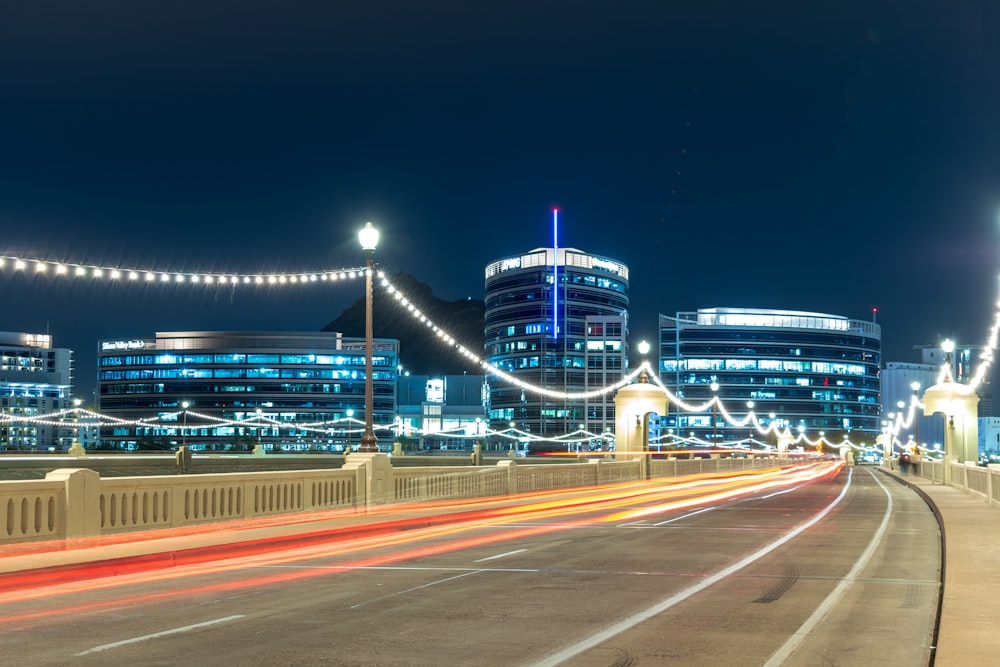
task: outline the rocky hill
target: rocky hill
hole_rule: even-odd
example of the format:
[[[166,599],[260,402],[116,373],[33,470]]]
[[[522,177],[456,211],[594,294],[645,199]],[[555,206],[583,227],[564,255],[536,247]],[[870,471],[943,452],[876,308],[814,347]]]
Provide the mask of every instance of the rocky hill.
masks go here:
[[[409,312],[398,306],[394,297],[387,293],[376,280],[373,291],[373,335],[377,338],[395,338],[400,340],[400,364],[413,375],[439,375],[483,372],[477,365],[460,356],[448,345],[442,342],[428,327],[411,316]],[[404,273],[389,276],[391,283],[431,320],[468,348],[481,355],[484,339],[485,303],[481,300],[445,301],[434,296],[431,287]],[[365,337],[365,304],[363,296],[338,317],[322,328],[323,331],[338,331],[349,337]]]

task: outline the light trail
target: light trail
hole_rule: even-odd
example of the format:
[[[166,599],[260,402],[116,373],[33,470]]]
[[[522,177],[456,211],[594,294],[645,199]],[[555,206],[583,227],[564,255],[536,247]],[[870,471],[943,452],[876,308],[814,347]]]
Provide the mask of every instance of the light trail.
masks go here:
[[[504,507],[440,517],[441,524],[387,533],[376,524],[369,535],[357,535],[345,540],[332,533],[325,540],[293,548],[282,542],[277,552],[265,539],[255,546],[256,551],[223,561],[202,562],[119,576],[107,576],[47,586],[36,580],[33,588],[6,592],[0,606],[113,589],[243,571],[331,557],[352,558],[343,563],[317,568],[290,570],[209,585],[200,584],[148,595],[119,597],[92,603],[0,616],[2,624],[23,623],[50,617],[160,601],[197,593],[201,594],[272,585],[337,572],[375,567],[559,531],[620,522],[624,519],[681,509],[783,486],[801,485],[805,481],[835,475],[841,468],[840,461],[814,465],[800,467],[784,472],[771,470],[756,474],[737,474],[665,485],[625,488],[622,493],[599,492],[516,507]],[[557,524],[531,524],[512,527],[512,522],[534,522],[574,516],[580,517]],[[647,508],[623,510],[639,501],[654,504]],[[374,554],[370,551],[403,548],[398,552]],[[101,567],[83,567],[80,572],[92,574]],[[427,516],[417,520],[427,523]]]

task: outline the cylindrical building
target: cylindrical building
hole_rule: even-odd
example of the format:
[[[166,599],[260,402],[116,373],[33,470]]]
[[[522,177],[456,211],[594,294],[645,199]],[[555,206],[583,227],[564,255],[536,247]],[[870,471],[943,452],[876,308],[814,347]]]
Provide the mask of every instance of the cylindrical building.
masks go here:
[[[569,248],[541,248],[519,255],[503,258],[487,264],[485,275],[485,354],[490,363],[525,382],[565,393],[580,392],[606,386],[620,379],[628,367],[628,267],[619,261]],[[490,381],[490,418],[493,429],[515,428],[535,436],[561,435],[582,428],[597,435],[614,430],[614,404],[612,396],[574,400],[558,397],[544,397],[493,377]]]

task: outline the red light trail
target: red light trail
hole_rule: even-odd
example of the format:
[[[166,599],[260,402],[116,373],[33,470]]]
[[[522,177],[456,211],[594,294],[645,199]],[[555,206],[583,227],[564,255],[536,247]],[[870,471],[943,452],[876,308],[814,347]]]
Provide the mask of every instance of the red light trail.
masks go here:
[[[518,505],[444,513],[299,535],[294,538],[269,538],[199,550],[151,556],[134,563],[99,563],[76,567],[76,578],[53,584],[44,571],[8,575],[3,582],[4,595],[0,600],[0,621],[7,625],[62,615],[147,603],[186,595],[212,593],[268,585],[345,571],[380,566],[591,525],[620,523],[776,488],[793,486],[837,474],[843,465],[838,460],[789,468],[739,472],[624,485],[583,489],[574,494],[548,492],[517,497]],[[279,566],[332,557],[348,559],[338,564],[288,570],[209,585],[193,582],[179,589],[147,595],[131,596],[37,611],[15,611],[11,605],[139,584],[172,581]],[[458,510],[474,503],[443,503],[434,508],[428,505],[391,506],[373,514],[380,515],[415,509]],[[551,519],[565,519],[557,523],[522,525]],[[371,552],[408,546],[388,554]]]

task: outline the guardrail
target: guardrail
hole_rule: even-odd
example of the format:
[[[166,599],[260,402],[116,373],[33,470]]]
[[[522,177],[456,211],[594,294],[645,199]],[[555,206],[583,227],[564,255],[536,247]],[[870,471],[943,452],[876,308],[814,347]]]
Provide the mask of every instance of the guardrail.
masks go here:
[[[915,466],[914,473],[929,480],[943,484],[948,483],[952,486],[963,490],[973,495],[980,497],[992,507],[1000,509],[1000,469],[996,469],[991,466],[983,467],[974,464],[954,462],[948,463],[937,461],[922,461],[910,465]],[[890,465],[894,468],[898,465],[894,460]],[[945,465],[951,466],[946,470]]]
[[[371,464],[358,457],[360,463],[352,468],[334,469],[102,478],[93,469],[67,468],[50,471],[44,480],[0,481],[0,543],[97,536],[324,509],[361,509],[377,502],[412,502],[509,495],[516,493],[602,485],[641,479],[643,468],[640,460],[600,460],[558,464],[526,464],[513,459],[503,460],[493,466],[450,466],[394,467],[386,459],[382,461],[388,492],[373,502],[376,486],[371,480]],[[768,467],[789,463],[785,459],[761,458],[730,459],[717,458],[684,460],[656,459],[650,461],[649,476],[658,477]]]

